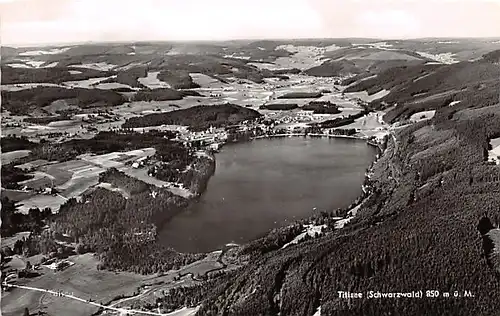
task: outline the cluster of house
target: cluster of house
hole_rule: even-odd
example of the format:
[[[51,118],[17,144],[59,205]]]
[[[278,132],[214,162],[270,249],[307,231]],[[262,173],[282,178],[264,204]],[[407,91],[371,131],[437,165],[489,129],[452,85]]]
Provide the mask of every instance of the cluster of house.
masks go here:
[[[186,146],[196,147],[205,146],[220,146],[218,145],[226,141],[228,136],[226,130],[222,128],[217,128],[211,127],[205,131],[195,132],[191,132],[181,133],[175,140],[180,141]]]
[[[50,259],[43,264],[43,266],[52,270],[57,271],[61,271],[73,265],[74,265],[74,263],[68,260],[60,260],[56,258],[52,258],[54,259]]]

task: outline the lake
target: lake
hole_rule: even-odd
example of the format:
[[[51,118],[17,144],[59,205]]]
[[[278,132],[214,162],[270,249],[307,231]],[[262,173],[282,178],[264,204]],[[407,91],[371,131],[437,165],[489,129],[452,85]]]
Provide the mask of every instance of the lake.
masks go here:
[[[305,218],[323,210],[331,210],[349,206],[360,194],[366,170],[374,159],[377,151],[362,140],[338,138],[321,138],[287,137],[260,139],[249,142],[227,144],[216,156],[216,170],[209,182],[207,189],[197,202],[181,213],[177,215],[162,227],[159,236],[162,243],[181,252],[206,252],[216,250],[229,243],[245,243],[262,235],[273,228],[286,225],[297,219]]]

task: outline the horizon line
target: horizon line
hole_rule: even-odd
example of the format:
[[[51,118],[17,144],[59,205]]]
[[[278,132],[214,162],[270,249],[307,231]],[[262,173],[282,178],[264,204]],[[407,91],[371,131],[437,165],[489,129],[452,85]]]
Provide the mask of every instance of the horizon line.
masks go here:
[[[41,47],[60,46],[94,45],[101,44],[117,44],[140,43],[215,43],[240,42],[251,41],[249,42],[266,41],[270,42],[275,41],[298,41],[339,40],[366,40],[389,41],[405,41],[428,40],[435,40],[444,39],[448,40],[455,39],[467,39],[488,40],[486,39],[496,40],[500,39],[500,34],[498,37],[484,36],[473,37],[469,36],[438,36],[434,37],[430,36],[426,37],[404,38],[370,37],[307,37],[285,38],[245,38],[223,39],[188,39],[184,40],[180,39],[172,40],[146,40],[135,40],[133,39],[125,41],[122,40],[118,41],[97,41],[63,42],[39,43],[13,43],[5,44],[0,42],[0,47],[19,48]]]

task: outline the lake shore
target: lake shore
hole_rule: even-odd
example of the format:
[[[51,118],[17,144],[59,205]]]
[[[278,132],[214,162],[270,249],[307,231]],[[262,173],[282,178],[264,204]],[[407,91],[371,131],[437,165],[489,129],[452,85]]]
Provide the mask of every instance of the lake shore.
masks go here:
[[[222,151],[216,155],[217,177],[211,180],[209,190],[193,200],[175,218],[161,226],[160,240],[165,240],[165,246],[170,247],[180,252],[201,253],[214,250],[219,246],[232,242],[243,244],[249,242],[273,229],[311,216],[311,209],[327,210],[348,207],[361,193],[366,170],[374,160],[376,152],[373,148],[353,137],[333,137],[321,139],[313,136],[309,138],[299,137],[280,137],[259,138],[259,142],[254,144],[250,141],[228,142]],[[211,232],[197,234],[192,236],[185,233],[191,227],[195,231],[203,228],[200,223],[211,223]],[[245,228],[237,228],[242,221],[250,224]],[[328,193],[333,189],[336,193]],[[224,240],[226,233],[228,237]]]

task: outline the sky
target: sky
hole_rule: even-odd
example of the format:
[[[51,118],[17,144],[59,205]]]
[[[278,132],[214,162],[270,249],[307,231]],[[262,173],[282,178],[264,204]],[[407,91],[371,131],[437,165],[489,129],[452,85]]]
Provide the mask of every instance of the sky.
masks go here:
[[[0,42],[4,45],[53,44],[61,43],[157,40],[161,41],[298,38],[325,38],[356,37],[394,39],[433,37],[500,37],[500,0],[139,0],[0,0]]]

